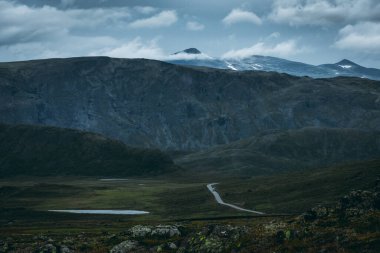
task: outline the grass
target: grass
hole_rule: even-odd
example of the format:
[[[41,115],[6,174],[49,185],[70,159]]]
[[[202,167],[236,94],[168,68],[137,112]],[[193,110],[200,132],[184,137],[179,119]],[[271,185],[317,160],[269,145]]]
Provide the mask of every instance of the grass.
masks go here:
[[[148,224],[174,222],[178,220],[205,219],[234,216],[242,218],[250,214],[219,205],[215,201],[213,197],[206,187],[206,182],[188,180],[147,178],[131,178],[126,181],[101,181],[97,178],[89,177],[30,177],[24,178],[0,179],[0,221],[1,231],[8,233],[12,229],[25,232],[51,230],[62,232],[67,231],[101,231],[101,227],[110,227],[121,230],[124,225],[148,223]],[[336,200],[353,189],[369,189],[373,187],[380,168],[380,160],[364,162],[323,169],[243,179],[232,179],[221,181],[217,188],[224,201],[246,208],[265,212],[269,214],[298,214],[318,204],[328,204]],[[58,213],[46,212],[50,209],[127,209],[149,211],[149,215],[130,216],[116,215],[91,215]],[[13,223],[8,226],[9,221]]]
[[[224,200],[232,203],[236,202],[245,207],[254,209],[270,213],[299,213],[304,211],[313,206],[320,204],[328,204],[335,201],[345,194],[354,189],[370,189],[374,187],[376,179],[380,173],[380,160],[372,160],[374,161],[362,162],[323,169],[300,172],[285,173],[274,176],[268,176],[256,177],[244,180],[225,182],[217,186],[218,191],[220,192]]]
[[[7,180],[0,180],[0,189],[2,196],[1,204],[2,208],[26,208],[36,211],[44,211],[54,209],[128,209],[149,211],[150,215],[138,216],[127,216],[131,220],[162,220],[212,216],[216,215],[235,214],[234,211],[226,211],[216,204],[212,196],[207,190],[204,183],[166,181],[151,179],[132,179],[125,181],[114,181],[110,182],[100,181],[95,178],[76,178],[70,177],[66,178],[62,177],[56,178],[30,178]]]

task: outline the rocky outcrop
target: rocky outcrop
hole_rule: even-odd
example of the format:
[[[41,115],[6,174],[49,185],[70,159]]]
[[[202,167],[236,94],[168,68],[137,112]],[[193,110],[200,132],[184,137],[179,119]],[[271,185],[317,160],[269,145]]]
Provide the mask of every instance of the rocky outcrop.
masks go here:
[[[296,129],[308,126],[342,128],[356,128],[369,130],[380,129],[380,82],[356,78],[315,79],[304,77],[294,77],[284,74],[260,72],[239,72],[202,68],[189,68],[156,61],[137,59],[133,60],[102,57],[56,59],[0,64],[0,122],[11,123],[29,123],[73,128],[98,132],[135,146],[182,150],[197,150],[246,138],[268,129]]]
[[[123,253],[134,252],[134,251],[138,246],[138,242],[134,241],[126,240],[128,241],[124,241],[117,245],[113,247],[110,251],[110,253]]]
[[[362,216],[370,212],[376,211],[380,210],[380,193],[377,188],[374,192],[370,191],[356,190],[352,191],[347,195],[341,198],[335,205],[331,206],[323,206],[321,205],[313,208],[301,216],[302,220],[306,222],[312,222],[330,218],[349,219]]]
[[[173,225],[159,225],[154,227],[152,226],[147,226],[137,225],[128,230],[128,234],[129,234],[134,238],[156,237],[161,238],[169,238],[182,235],[178,227]]]

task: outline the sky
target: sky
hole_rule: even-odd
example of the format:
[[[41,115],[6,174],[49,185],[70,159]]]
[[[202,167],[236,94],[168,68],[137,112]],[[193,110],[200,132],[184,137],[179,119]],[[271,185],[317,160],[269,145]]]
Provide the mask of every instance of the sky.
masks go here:
[[[252,55],[266,55],[313,64],[334,63],[344,59],[348,59],[367,67],[380,68],[380,0],[375,0],[0,0],[0,58],[1,62],[47,58],[86,56],[106,56],[122,58],[144,58],[164,60],[170,58],[172,53],[193,47],[212,57],[221,58],[243,58]]]

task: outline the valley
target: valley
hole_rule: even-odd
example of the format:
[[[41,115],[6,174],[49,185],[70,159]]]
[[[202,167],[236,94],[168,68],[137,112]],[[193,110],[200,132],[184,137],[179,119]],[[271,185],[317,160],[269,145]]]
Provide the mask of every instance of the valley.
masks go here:
[[[309,248],[355,251],[355,247],[363,247],[374,253],[379,246],[379,217],[378,192],[380,161],[380,86],[378,81],[347,77],[328,79],[315,79],[268,72],[223,70],[180,66],[143,59],[135,60],[94,57],[86,58],[54,59],[0,64],[0,98],[3,105],[0,110],[0,252],[16,252],[17,248],[29,252],[153,252],[217,252],[265,252],[270,248],[282,252],[300,252]],[[331,246],[332,234],[346,239]],[[351,232],[354,227],[358,234]]]
[[[179,180],[175,177],[156,178],[129,178],[125,180],[100,180],[100,178],[78,177],[29,177],[0,179],[1,206],[0,213],[0,246],[6,250],[18,249],[31,250],[36,248],[42,250],[67,248],[74,251],[107,252],[122,243],[132,243],[134,248],[144,252],[150,248],[162,248],[163,252],[176,252],[178,247],[188,250],[214,249],[218,246],[223,253],[232,248],[247,252],[254,249],[264,253],[269,247],[288,251],[315,248],[345,249],[354,252],[357,247],[366,248],[371,252],[378,247],[378,204],[379,198],[366,196],[379,186],[379,160],[351,164],[330,168],[257,177],[250,179],[225,179],[218,185],[217,190],[223,200],[236,207],[265,211],[265,213],[249,213],[218,204],[213,195],[207,188],[208,183],[189,180]],[[47,212],[51,209],[116,210],[132,209],[149,211],[149,214],[131,215],[84,214],[53,212]],[[330,241],[331,233],[339,236],[344,240],[332,246],[314,243],[319,240]],[[346,203],[348,198],[350,207],[342,215],[335,203]],[[353,197],[344,197],[352,188],[365,190],[350,193]],[[148,231],[154,229],[163,234],[150,235]],[[360,216],[349,213],[357,210],[362,212]],[[324,216],[329,207],[332,214]],[[355,234],[351,232],[353,226],[358,230]],[[232,240],[224,236],[234,235]],[[179,233],[172,236],[164,233]],[[261,240],[250,240],[252,236]]]
[[[198,0],[0,0],[0,253],[380,253],[380,0],[214,0],[210,1]]]

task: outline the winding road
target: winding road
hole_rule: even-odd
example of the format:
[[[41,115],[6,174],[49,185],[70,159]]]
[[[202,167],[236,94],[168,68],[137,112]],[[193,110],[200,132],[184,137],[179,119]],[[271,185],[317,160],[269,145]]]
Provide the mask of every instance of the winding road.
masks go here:
[[[210,192],[214,195],[216,202],[222,205],[228,206],[237,210],[242,211],[258,214],[263,215],[261,214],[265,214],[265,213],[252,210],[242,208],[232,204],[226,203],[223,201],[219,194],[215,189],[213,186],[219,183],[209,183],[211,184],[207,184],[207,187]]]

